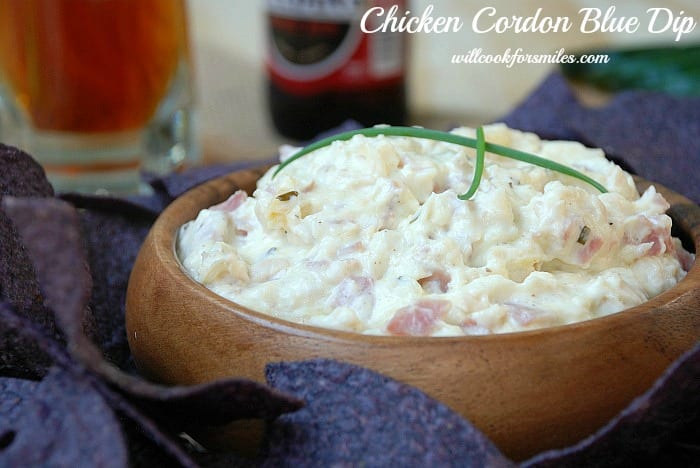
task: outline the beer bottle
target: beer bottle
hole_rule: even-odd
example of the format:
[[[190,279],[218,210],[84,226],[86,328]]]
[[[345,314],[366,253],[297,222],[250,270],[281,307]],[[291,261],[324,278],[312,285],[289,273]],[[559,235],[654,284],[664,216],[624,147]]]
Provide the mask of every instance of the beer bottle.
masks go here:
[[[381,30],[382,19],[393,8],[394,16],[401,18],[405,8],[405,0],[267,0],[266,16],[267,26],[267,46],[266,63],[269,111],[273,125],[282,136],[297,140],[305,140],[352,119],[364,126],[379,124],[401,125],[406,121],[406,33]],[[367,33],[362,31],[363,17]]]

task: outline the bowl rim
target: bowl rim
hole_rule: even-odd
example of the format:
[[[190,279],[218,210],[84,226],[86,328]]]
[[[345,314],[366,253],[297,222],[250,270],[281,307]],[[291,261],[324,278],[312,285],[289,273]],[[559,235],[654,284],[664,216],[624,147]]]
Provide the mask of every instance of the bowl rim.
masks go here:
[[[700,291],[693,288],[690,282],[700,282],[700,264],[696,253],[700,250],[700,225],[683,223],[683,218],[675,219],[673,212],[679,206],[689,209],[700,221],[700,207],[682,195],[660,184],[633,175],[639,193],[652,184],[665,197],[671,206],[667,212],[674,222],[691,239],[696,255],[695,261],[684,278],[671,288],[638,305],[610,314],[581,321],[529,330],[477,335],[435,336],[402,336],[365,334],[344,330],[334,329],[295,322],[251,309],[216,293],[194,279],[187,273],[176,252],[176,241],[180,226],[197,216],[200,210],[222,201],[239,189],[244,189],[238,180],[242,176],[255,175],[248,183],[254,186],[258,179],[271,166],[265,165],[246,169],[241,169],[207,181],[189,190],[172,202],[155,221],[150,231],[158,256],[169,260],[163,267],[167,269],[168,276],[187,281],[190,288],[208,302],[226,310],[256,324],[273,328],[280,332],[318,339],[346,342],[361,342],[379,345],[414,347],[419,346],[428,346],[436,342],[442,343],[476,341],[484,343],[494,340],[506,343],[518,341],[537,335],[546,335],[570,332],[595,326],[615,327],[624,325],[631,315],[642,313],[652,313],[665,304],[676,300],[690,292],[697,291],[695,300],[700,304]],[[210,200],[210,205],[196,207],[193,202],[201,199]]]

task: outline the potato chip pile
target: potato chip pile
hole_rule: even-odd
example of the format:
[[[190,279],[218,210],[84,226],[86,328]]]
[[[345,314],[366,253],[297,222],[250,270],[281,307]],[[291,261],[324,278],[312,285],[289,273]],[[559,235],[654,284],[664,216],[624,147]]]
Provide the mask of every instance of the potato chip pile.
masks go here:
[[[164,386],[144,379],[134,368],[125,335],[124,301],[129,272],[143,239],[160,211],[177,196],[196,184],[238,168],[241,164],[207,167],[150,181],[154,194],[130,199],[54,193],[40,166],[30,156],[14,148],[0,144],[0,462],[0,466],[252,466],[388,466],[510,466],[515,465],[470,423],[421,392],[364,368],[324,359],[290,363],[269,363],[266,384],[234,378],[191,387]],[[697,165],[700,161],[700,102],[643,93],[623,94],[607,107],[591,111],[580,106],[561,76],[554,74],[505,120],[509,125],[538,133],[546,138],[572,138],[604,148],[644,175],[671,187],[696,201],[700,199]],[[617,465],[640,461],[680,466],[697,461],[700,426],[700,344],[676,361],[657,383],[597,433],[574,446],[543,453],[525,462],[524,466]],[[267,422],[263,443],[249,459],[235,452],[206,451],[191,437],[203,428],[240,420],[260,419]],[[667,156],[663,164],[655,158],[661,150]]]

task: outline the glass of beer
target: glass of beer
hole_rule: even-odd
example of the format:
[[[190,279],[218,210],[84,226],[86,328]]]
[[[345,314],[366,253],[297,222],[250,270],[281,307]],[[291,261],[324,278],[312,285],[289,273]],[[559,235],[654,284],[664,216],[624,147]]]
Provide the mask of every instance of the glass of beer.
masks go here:
[[[198,156],[192,117],[192,79],[185,0],[1,0],[0,5],[0,142],[15,145],[32,155],[45,169],[57,191],[133,193],[140,189],[142,172],[162,174],[192,163]]]

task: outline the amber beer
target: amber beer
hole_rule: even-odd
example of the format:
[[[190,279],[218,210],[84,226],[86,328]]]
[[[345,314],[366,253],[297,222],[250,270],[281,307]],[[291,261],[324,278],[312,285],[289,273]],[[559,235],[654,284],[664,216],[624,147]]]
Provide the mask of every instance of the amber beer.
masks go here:
[[[58,146],[65,145],[65,137],[83,139],[96,156],[91,159],[36,155],[50,170],[74,172],[129,166],[140,167],[144,158],[137,150],[111,158],[103,156],[111,151],[109,134],[117,142],[127,142],[148,125],[169,91],[188,54],[185,7],[182,0],[1,0],[0,5],[0,84],[24,122],[34,134],[31,138],[42,139],[41,148],[36,148],[31,141],[25,144],[40,153],[45,150],[47,138]],[[59,148],[65,155],[71,149]]]

